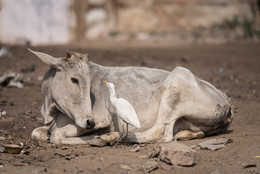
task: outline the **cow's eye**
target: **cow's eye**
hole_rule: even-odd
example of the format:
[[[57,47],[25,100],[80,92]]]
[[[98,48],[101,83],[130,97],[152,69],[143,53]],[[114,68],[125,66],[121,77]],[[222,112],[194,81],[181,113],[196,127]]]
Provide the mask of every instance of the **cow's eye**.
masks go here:
[[[74,78],[71,78],[72,83],[76,84],[80,84],[79,83],[78,79]]]

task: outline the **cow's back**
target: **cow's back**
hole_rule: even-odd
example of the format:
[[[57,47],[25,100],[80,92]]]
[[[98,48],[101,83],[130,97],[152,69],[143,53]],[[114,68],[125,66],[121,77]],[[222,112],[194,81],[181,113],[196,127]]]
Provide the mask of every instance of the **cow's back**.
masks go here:
[[[114,84],[115,86],[117,97],[125,98],[126,99],[137,107],[143,104],[151,102],[152,97],[154,97],[162,85],[165,79],[166,79],[170,72],[158,69],[141,67],[106,67],[97,65],[92,63],[91,67],[93,68],[93,64],[97,68],[98,66],[98,72],[94,71],[92,79],[92,88],[94,92],[96,88],[97,89],[96,93],[104,92],[105,90],[108,95],[108,91],[104,84],[102,86],[102,80],[105,80]]]

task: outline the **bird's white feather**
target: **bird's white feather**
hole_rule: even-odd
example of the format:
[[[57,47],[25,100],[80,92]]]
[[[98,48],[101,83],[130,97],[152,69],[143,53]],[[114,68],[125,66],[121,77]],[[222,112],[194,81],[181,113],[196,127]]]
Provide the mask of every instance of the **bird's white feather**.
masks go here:
[[[124,121],[136,127],[136,128],[140,128],[140,123],[137,115],[134,108],[133,107],[128,101],[122,98],[118,98],[115,103],[115,107],[117,112],[118,117]]]
[[[116,95],[115,87],[113,83],[109,83],[105,81],[104,81],[109,89],[110,93],[110,99],[112,104],[115,108],[117,113],[117,115],[120,119],[124,121],[128,124],[130,124],[136,127],[136,128],[140,128],[140,123],[137,115],[135,110],[131,104],[125,99],[121,98],[117,98]]]

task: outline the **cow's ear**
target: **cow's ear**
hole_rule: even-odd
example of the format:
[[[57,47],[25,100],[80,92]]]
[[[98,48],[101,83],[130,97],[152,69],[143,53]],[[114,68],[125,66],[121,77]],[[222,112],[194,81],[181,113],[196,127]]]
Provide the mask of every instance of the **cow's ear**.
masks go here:
[[[87,54],[83,54],[83,58],[87,63],[89,60],[89,55]]]
[[[61,69],[66,63],[66,61],[67,63],[66,58],[56,58],[47,54],[40,52],[33,51],[28,48],[29,51],[33,53],[45,63],[51,67],[58,68],[56,69]]]

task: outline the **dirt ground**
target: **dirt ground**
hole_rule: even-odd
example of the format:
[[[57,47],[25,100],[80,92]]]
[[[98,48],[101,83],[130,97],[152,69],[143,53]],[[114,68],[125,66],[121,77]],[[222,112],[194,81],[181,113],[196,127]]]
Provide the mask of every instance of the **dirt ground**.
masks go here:
[[[47,143],[36,143],[29,139],[33,129],[42,125],[43,120],[40,114],[41,101],[41,80],[48,67],[27,50],[26,46],[8,46],[13,57],[0,57],[0,75],[8,69],[23,75],[25,88],[19,89],[0,86],[0,108],[8,112],[2,119],[14,118],[14,125],[2,121],[0,125],[0,137],[6,140],[0,140],[0,143],[13,143],[28,142],[28,154],[16,154],[0,153],[0,173],[70,173],[144,173],[140,168],[150,160],[159,162],[159,168],[151,173],[210,173],[214,174],[225,173],[260,173],[260,158],[253,158],[253,156],[260,156],[260,68],[260,43],[243,42],[212,45],[206,44],[180,46],[163,44],[162,45],[150,44],[110,43],[78,45],[30,47],[31,49],[45,52],[54,56],[64,56],[67,49],[80,52],[89,53],[91,61],[108,66],[142,66],[160,68],[171,71],[177,66],[186,67],[199,77],[208,81],[227,94],[231,99],[235,109],[234,119],[230,128],[232,132],[209,137],[203,139],[180,142],[189,146],[194,145],[208,139],[224,137],[234,140],[224,148],[217,151],[197,150],[198,158],[196,165],[192,167],[178,167],[169,165],[156,158],[150,159],[143,158],[146,154],[159,145],[159,143],[145,145],[137,152],[130,152],[134,145],[120,145],[117,149],[110,146],[100,148],[87,145],[62,146],[57,148]],[[35,72],[23,73],[20,69],[30,67],[35,66]],[[132,167],[132,170],[123,169],[123,165]],[[251,165],[251,167],[245,168],[246,165]]]

